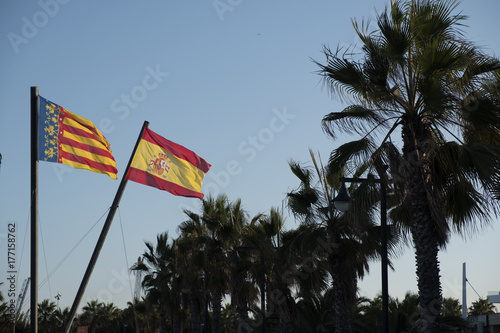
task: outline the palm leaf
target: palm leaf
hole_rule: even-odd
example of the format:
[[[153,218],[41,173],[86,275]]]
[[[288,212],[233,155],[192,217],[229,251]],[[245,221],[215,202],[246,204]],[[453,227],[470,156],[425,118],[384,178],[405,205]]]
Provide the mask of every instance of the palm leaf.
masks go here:
[[[462,179],[447,187],[447,190],[443,199],[446,208],[451,215],[452,224],[456,231],[460,233],[466,233],[476,231],[477,225],[470,222],[490,220],[488,202],[482,194],[475,190],[473,184],[464,179]]]
[[[352,141],[344,144],[340,146],[333,151],[330,156],[329,163],[329,168],[333,171],[342,169],[346,168],[346,171],[351,171],[350,164],[355,165],[366,164],[370,159],[375,149],[374,143],[366,137],[361,139]]]
[[[322,127],[325,132],[333,138],[337,138],[336,130],[342,133],[353,134],[364,134],[374,127],[378,127],[379,125],[383,124],[382,120],[375,111],[366,108],[360,105],[351,105],[343,110],[342,112],[333,112],[326,115],[322,121]]]

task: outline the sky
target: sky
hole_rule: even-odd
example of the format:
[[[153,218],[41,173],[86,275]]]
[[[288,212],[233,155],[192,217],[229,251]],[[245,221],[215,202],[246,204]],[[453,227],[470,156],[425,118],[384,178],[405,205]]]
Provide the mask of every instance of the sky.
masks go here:
[[[8,299],[7,236],[9,224],[16,229],[16,295],[29,274],[30,172],[30,86],[38,86],[40,95],[93,122],[110,142],[118,170],[118,181],[107,176],[54,163],[39,162],[39,301],[48,298],[63,307],[71,306],[143,123],[147,119],[151,130],[194,151],[212,165],[201,188],[206,195],[226,194],[230,200],[240,199],[249,216],[269,212],[271,207],[281,208],[288,193],[300,184],[288,167],[288,161],[295,160],[310,166],[309,148],[319,154],[325,163],[333,149],[349,138],[333,141],[321,131],[321,118],[330,112],[342,110],[347,105],[333,98],[321,80],[313,60],[324,62],[323,47],[344,47],[358,43],[350,19],[375,22],[377,13],[383,10],[389,1],[265,1],[261,0],[147,1],[85,1],[53,0],[26,1],[4,0],[0,2],[0,98],[2,102],[0,128],[0,152],[3,158],[0,168],[0,269],[1,292]],[[177,237],[177,226],[187,219],[182,209],[200,212],[200,199],[179,197],[138,183],[128,182],[115,217],[80,305],[94,299],[124,307],[132,298],[136,277],[127,270],[145,250],[144,241],[154,242],[158,233],[168,231],[170,237]],[[496,220],[469,237],[453,236],[447,248],[439,254],[443,295],[462,299],[462,265],[467,264],[467,304],[491,292],[500,290],[500,222]],[[495,26],[500,8],[498,0],[466,0],[457,8],[470,17],[463,33],[489,54],[499,54],[500,42]],[[407,247],[394,262],[394,271],[389,271],[389,294],[402,300],[407,291],[417,292],[413,250]],[[369,273],[360,284],[360,295],[372,298],[381,292],[380,265],[378,261],[371,264]],[[297,228],[298,223],[286,210],[285,229]],[[28,294],[22,310],[29,308]]]

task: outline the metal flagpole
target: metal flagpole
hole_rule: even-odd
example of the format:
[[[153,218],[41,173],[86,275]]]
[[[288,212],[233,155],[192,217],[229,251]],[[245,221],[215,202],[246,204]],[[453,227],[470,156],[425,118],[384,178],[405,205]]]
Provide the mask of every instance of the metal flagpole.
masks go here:
[[[38,88],[31,86],[30,91],[31,117],[31,180],[30,203],[31,228],[30,257],[31,265],[30,263],[31,286],[30,290],[31,294],[30,299],[30,331],[33,333],[38,333],[38,313],[37,309],[38,299],[38,217],[38,168],[39,146],[39,139],[38,116],[39,109]]]
[[[467,291],[466,285],[467,281],[466,274],[466,264],[464,261],[463,265],[462,288],[462,318],[465,320],[467,320],[467,296],[466,289]]]
[[[120,201],[127,182],[126,177],[139,144],[143,136],[145,129],[149,126],[149,122],[145,121],[138,138],[119,186],[113,202],[105,222],[99,238],[83,278],[76,296],[75,297],[72,307],[69,313],[64,326],[64,333],[68,333],[71,327],[73,320],[89,279],[94,267],[105,239],[110,227]]]

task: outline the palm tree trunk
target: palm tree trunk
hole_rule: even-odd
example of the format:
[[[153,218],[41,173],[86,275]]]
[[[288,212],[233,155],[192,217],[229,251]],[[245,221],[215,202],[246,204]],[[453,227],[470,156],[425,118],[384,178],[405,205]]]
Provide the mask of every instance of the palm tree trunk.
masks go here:
[[[439,275],[438,246],[438,231],[435,224],[440,222],[433,216],[429,200],[433,199],[428,197],[432,191],[430,182],[426,176],[425,171],[429,166],[426,160],[426,132],[423,124],[416,122],[409,125],[403,126],[403,139],[404,143],[403,154],[408,174],[404,175],[408,181],[411,206],[411,214],[412,218],[411,231],[415,249],[416,271],[421,311],[421,320],[416,323],[420,332],[437,333],[440,329],[440,314],[442,303],[442,299]]]
[[[167,310],[166,305],[162,304],[160,304],[160,333],[166,333],[167,331],[168,326],[167,325]]]
[[[341,274],[341,263],[342,257],[338,254],[333,253],[329,255],[329,259],[331,270],[332,285],[333,295],[333,305],[335,324],[335,333],[349,333],[352,331],[351,326],[351,315],[350,310],[346,301],[346,297],[344,287],[342,281]]]
[[[182,332],[181,327],[181,320],[179,311],[175,309],[172,309],[172,332],[175,333],[180,333]]]
[[[222,331],[221,310],[222,306],[222,302],[220,293],[215,293],[212,297],[211,301],[212,305],[212,332],[215,333],[221,333]]]
[[[279,318],[279,325],[281,333],[291,333],[294,331],[294,327],[296,327],[295,322],[297,318],[297,311],[295,302],[290,292],[291,288],[287,285],[280,274],[274,274],[274,279],[276,282],[276,290],[279,290],[279,295],[274,295],[272,294],[267,298],[271,300],[273,307],[277,309],[277,314]],[[273,285],[273,290],[275,290],[274,287],[274,282]]]
[[[238,333],[250,333],[251,331],[249,325],[248,309],[246,300],[238,300],[237,310],[238,324]]]
[[[342,262],[345,257],[340,246],[333,246],[336,244],[340,244],[340,237],[336,226],[335,221],[331,221],[327,227],[328,236],[331,250],[328,255],[328,260],[330,267],[330,272],[332,280],[332,286],[333,304],[335,327],[335,333],[351,333],[352,329],[351,321],[350,302],[348,302],[348,297],[353,295],[346,295],[347,289],[346,291],[347,282],[342,280],[347,278],[342,273]]]
[[[199,303],[200,298],[198,296],[198,292],[195,291],[197,290],[192,290],[189,294],[189,298],[191,314],[191,332],[194,333],[201,333],[201,316],[200,301]]]

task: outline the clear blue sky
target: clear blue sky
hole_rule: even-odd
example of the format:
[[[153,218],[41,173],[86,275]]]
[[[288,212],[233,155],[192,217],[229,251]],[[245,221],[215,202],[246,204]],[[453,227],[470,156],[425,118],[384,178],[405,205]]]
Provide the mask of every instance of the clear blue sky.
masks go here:
[[[309,163],[308,148],[320,152],[324,161],[341,141],[333,142],[321,131],[320,122],[325,114],[343,109],[344,105],[332,99],[322,84],[311,59],[324,60],[321,50],[325,44],[331,47],[350,45],[357,42],[350,18],[375,20],[376,12],[382,10],[389,1],[287,1],[209,0],[192,2],[174,1],[83,1],[53,0],[27,1],[3,0],[0,4],[0,97],[2,101],[0,128],[0,152],[3,157],[0,173],[0,282],[7,278],[6,223],[16,223],[17,232],[18,292],[29,273],[29,178],[30,129],[29,86],[38,86],[40,95],[95,123],[110,142],[121,179],[143,121],[148,120],[153,131],[196,152],[212,165],[203,185],[204,194],[226,193],[232,201],[240,197],[249,215],[268,212],[271,207],[281,207],[286,192],[299,185],[286,164],[289,159]],[[91,229],[112,203],[119,182],[103,175],[46,162],[39,162],[39,217],[40,223],[39,282],[52,272],[49,280],[40,286],[39,299],[53,298],[59,292],[61,307],[71,305],[105,218]],[[157,234],[167,230],[172,237],[177,237],[177,225],[185,219],[182,208],[199,211],[200,200],[180,197],[129,181],[82,303],[95,298],[123,307],[131,298],[128,269],[143,252],[145,240],[154,241]],[[454,236],[446,251],[440,254],[443,295],[461,299],[462,262],[467,262],[469,281],[483,298],[489,291],[500,290],[500,268],[497,257],[500,252],[500,224],[496,222],[466,241]],[[465,34],[491,54],[500,50],[496,26],[500,5],[497,0],[465,1],[459,8],[470,17]],[[413,251],[409,248],[395,263],[395,272],[389,272],[390,296],[402,298],[406,291],[417,291]],[[360,285],[360,294],[371,298],[380,292],[380,263],[373,262],[370,273]],[[468,287],[468,304],[479,297]],[[289,216],[285,227],[289,229],[299,225]],[[0,289],[6,297],[5,283]],[[89,234],[75,247],[90,229]]]

